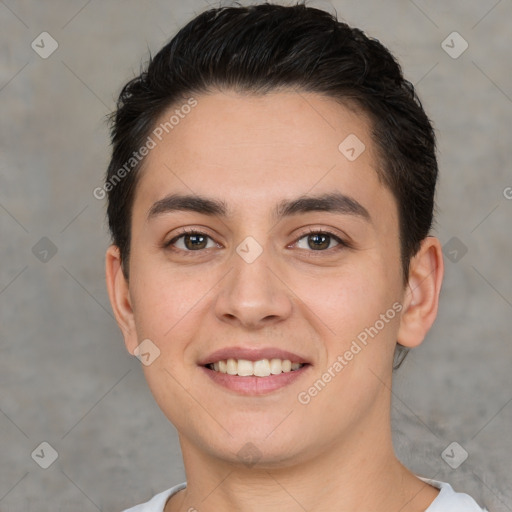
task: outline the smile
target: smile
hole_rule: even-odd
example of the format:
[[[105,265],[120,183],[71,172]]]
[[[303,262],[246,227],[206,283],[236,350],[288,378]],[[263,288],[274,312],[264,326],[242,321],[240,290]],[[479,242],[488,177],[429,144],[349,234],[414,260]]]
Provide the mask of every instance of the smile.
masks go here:
[[[236,375],[246,377],[250,376],[263,377],[267,377],[271,375],[278,375],[282,373],[286,373],[298,370],[305,365],[301,363],[292,362],[288,359],[283,360],[276,358],[253,361],[245,359],[238,359],[230,358],[226,360],[221,360],[206,365],[206,367],[213,371],[231,375]]]
[[[252,361],[240,359],[227,359],[199,367],[210,380],[217,385],[239,395],[252,396],[265,395],[289,386],[295,381],[300,380],[301,376],[308,372],[312,365],[307,363],[293,363],[289,360],[267,359]]]

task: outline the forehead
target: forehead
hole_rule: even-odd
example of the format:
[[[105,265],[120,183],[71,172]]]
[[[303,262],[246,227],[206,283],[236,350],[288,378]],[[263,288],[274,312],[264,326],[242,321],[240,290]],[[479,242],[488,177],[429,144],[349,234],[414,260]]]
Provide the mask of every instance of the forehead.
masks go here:
[[[275,207],[275,203],[288,197],[337,191],[367,203],[393,201],[390,192],[380,183],[376,169],[377,161],[368,118],[361,111],[341,105],[334,100],[317,94],[292,91],[255,95],[227,91],[195,96],[196,106],[191,109],[182,109],[180,117],[180,104],[174,105],[160,117],[151,135],[156,145],[146,157],[138,184],[135,203],[142,201],[146,211],[157,201],[167,194],[174,192],[221,197],[235,209]],[[173,123],[168,122],[174,114]]]

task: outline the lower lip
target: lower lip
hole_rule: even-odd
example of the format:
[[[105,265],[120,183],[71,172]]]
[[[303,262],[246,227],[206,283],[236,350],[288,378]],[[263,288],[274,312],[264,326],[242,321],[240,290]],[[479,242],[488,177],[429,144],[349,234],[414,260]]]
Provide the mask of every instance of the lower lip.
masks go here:
[[[248,376],[246,377],[226,374],[212,370],[202,366],[200,367],[207,375],[211,379],[217,384],[223,387],[241,394],[248,395],[263,395],[277,390],[289,385],[299,379],[306,373],[311,365],[306,364],[297,370],[269,376],[265,377]]]

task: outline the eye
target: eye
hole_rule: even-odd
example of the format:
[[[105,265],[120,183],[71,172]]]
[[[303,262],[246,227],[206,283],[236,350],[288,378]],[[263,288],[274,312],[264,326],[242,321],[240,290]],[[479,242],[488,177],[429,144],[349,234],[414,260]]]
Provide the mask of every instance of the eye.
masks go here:
[[[189,252],[198,251],[218,246],[213,240],[213,239],[204,233],[192,230],[186,230],[166,243],[165,244],[166,248],[174,249]],[[210,240],[210,245],[207,244]]]
[[[164,248],[179,252],[191,253],[222,246],[217,243],[207,234],[196,230],[183,230],[182,232],[164,244]],[[311,230],[299,238],[293,245],[300,249],[309,250],[309,252],[326,252],[331,249],[349,247],[349,244],[333,233],[328,231],[316,230]]]
[[[324,252],[325,250],[340,246],[346,247],[349,245],[342,240],[342,239],[330,232],[324,231],[311,231],[300,237],[296,243],[297,247],[304,249],[311,249],[314,251]],[[305,243],[303,242],[301,247],[301,241],[305,240]],[[331,243],[335,242],[334,245]]]

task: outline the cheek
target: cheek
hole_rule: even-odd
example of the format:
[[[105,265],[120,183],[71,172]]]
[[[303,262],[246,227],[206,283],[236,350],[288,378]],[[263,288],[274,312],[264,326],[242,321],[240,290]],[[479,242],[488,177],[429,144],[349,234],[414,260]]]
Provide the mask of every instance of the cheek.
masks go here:
[[[137,281],[131,285],[131,292],[133,300],[133,308],[138,332],[143,336],[162,341],[172,334],[178,324],[192,309],[199,299],[201,288],[200,283],[196,282],[195,286],[189,281],[168,271],[157,265],[133,265],[133,275],[137,275]]]
[[[220,279],[214,273],[195,270],[176,270],[153,262],[153,264],[139,265],[136,270],[138,278],[132,289],[134,300],[134,314],[138,338],[142,340],[148,338],[158,346],[162,357],[160,362],[174,371],[182,372],[176,365],[180,361],[186,360],[187,348],[196,338],[201,325],[205,322],[212,307],[212,298],[215,291],[215,283]],[[150,261],[148,257],[145,261]]]
[[[375,258],[367,259],[362,258],[345,268],[340,268],[328,275],[324,275],[317,278],[306,278],[298,276],[293,288],[300,300],[317,316],[317,320],[330,329],[330,337],[334,336],[341,344],[356,335],[360,330],[375,322],[393,303],[396,299],[396,288],[389,280],[384,263]]]
[[[395,308],[400,308],[400,286],[394,275],[400,275],[399,269],[392,269],[389,273],[383,260],[378,258],[369,259],[344,272],[339,272],[330,279],[328,288],[311,287],[306,305],[314,311],[320,320],[317,324],[327,326],[324,330],[324,340],[326,351],[326,370],[341,356],[343,369],[338,373],[333,369],[337,376],[331,390],[336,397],[341,397],[351,406],[355,406],[352,400],[376,393],[381,385],[372,373],[385,376],[391,365],[399,322],[399,315]],[[326,392],[324,399],[330,394]]]

